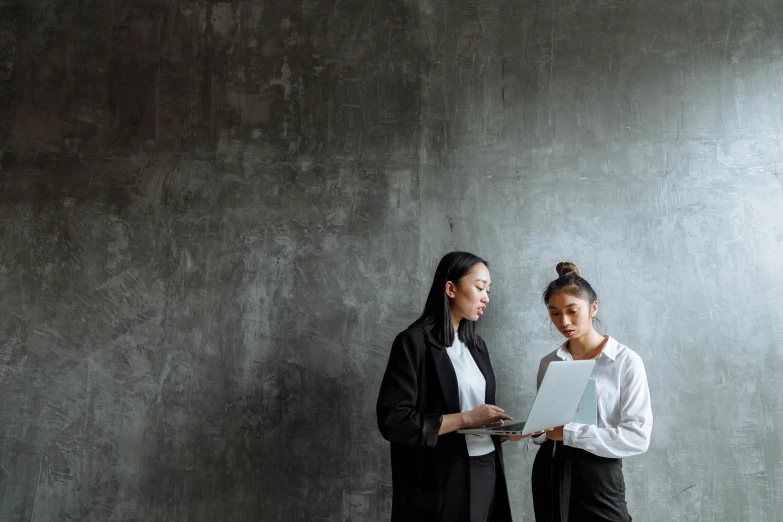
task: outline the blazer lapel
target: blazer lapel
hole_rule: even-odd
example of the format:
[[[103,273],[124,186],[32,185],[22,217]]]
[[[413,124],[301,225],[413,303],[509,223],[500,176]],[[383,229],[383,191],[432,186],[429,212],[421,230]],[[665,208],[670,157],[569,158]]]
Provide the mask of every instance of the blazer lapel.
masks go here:
[[[459,392],[456,374],[450,359],[446,351],[446,347],[434,340],[431,336],[427,335],[427,341],[430,347],[436,371],[448,413],[460,413]]]
[[[494,374],[486,350],[484,349],[469,348],[469,350],[485,379],[486,384],[485,391],[485,404],[495,404],[495,381]]]

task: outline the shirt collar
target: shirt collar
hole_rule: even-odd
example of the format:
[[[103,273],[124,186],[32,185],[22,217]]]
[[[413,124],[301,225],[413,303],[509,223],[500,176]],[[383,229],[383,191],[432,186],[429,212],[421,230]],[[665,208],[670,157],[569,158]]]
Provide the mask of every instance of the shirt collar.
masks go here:
[[[616,360],[619,344],[615,339],[610,336],[609,335],[607,341],[603,349],[596,359],[597,359],[604,355],[608,357],[613,361]],[[566,340],[558,349],[556,355],[563,360],[573,360],[573,358],[566,348],[567,344]]]
[[[614,361],[616,360],[619,347],[619,343],[615,339],[608,335],[608,339],[602,351],[602,353]]]
[[[559,347],[556,354],[560,359],[565,360],[572,360],[573,358],[566,348],[567,344],[567,340]]]

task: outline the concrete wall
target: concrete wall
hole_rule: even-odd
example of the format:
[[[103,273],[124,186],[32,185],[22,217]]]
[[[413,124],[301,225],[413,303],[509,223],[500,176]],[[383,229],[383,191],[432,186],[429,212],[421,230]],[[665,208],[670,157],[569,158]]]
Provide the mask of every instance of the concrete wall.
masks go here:
[[[0,0],[0,468],[0,521],[386,520],[391,496],[388,447],[375,428],[374,403],[392,338],[420,313],[436,262],[449,249],[467,249],[489,258],[494,283],[491,305],[481,327],[493,355],[502,407],[521,414],[530,408],[538,359],[561,343],[539,298],[560,260],[574,260],[598,291],[605,330],[641,354],[647,366],[656,417],[651,450],[624,463],[633,520],[783,521],[783,399],[776,381],[783,368],[779,306],[783,252],[783,40],[780,2],[565,2],[434,0],[339,1]],[[505,449],[515,520],[533,520],[529,476],[535,449],[522,443]]]

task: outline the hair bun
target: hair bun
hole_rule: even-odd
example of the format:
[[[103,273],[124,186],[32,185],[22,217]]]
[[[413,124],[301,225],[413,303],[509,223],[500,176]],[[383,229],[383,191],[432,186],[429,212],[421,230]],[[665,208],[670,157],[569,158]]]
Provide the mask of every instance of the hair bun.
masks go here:
[[[559,277],[563,277],[569,274],[573,274],[579,277],[580,273],[578,267],[574,263],[570,262],[559,262],[556,267],[556,271]]]

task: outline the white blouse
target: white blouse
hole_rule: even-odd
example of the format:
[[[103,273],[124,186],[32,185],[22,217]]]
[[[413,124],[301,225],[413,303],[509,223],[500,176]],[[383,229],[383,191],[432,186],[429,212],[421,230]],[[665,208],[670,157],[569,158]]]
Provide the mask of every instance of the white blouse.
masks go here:
[[[649,389],[644,365],[640,356],[632,350],[609,337],[602,351],[596,358],[596,364],[591,375],[596,381],[598,426],[573,423],[564,425],[563,440],[564,445],[581,449],[602,457],[621,458],[644,453],[649,447],[653,421]],[[543,377],[550,362],[560,360],[573,360],[564,343],[555,351],[541,359],[536,386],[540,387]],[[531,440],[536,444],[541,444],[548,439],[544,434]]]
[[[485,403],[486,395],[486,381],[467,346],[455,335],[453,345],[446,350],[453,366],[457,379],[461,412],[465,413]],[[465,435],[469,456],[475,456],[485,455],[495,450],[494,445],[489,435],[467,434]]]

